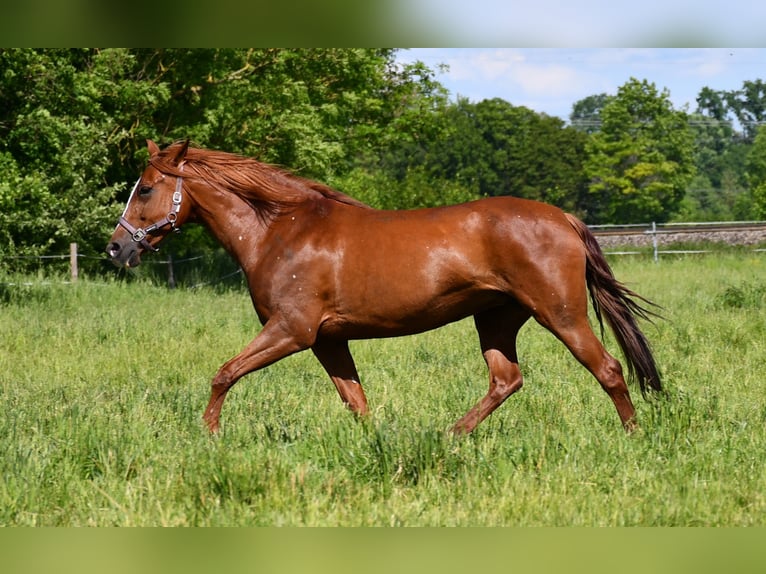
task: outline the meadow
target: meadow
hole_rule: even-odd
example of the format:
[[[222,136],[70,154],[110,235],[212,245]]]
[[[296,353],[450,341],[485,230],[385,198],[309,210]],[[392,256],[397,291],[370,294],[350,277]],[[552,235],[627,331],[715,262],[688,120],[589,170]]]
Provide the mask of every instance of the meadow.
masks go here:
[[[0,277],[0,525],[9,526],[335,526],[746,526],[766,524],[766,398],[763,363],[766,353],[766,254],[736,251],[702,256],[610,259],[618,278],[662,306],[665,320],[643,325],[664,376],[666,399],[646,401],[632,389],[641,428],[626,436],[612,405],[597,383],[553,336],[532,321],[523,328],[518,345],[526,385],[469,436],[453,437],[446,430],[487,391],[487,374],[470,319],[411,338],[351,342],[373,416],[360,422],[344,409],[335,389],[310,352],[298,354],[245,378],[231,391],[222,412],[222,433],[210,437],[201,420],[212,378],[220,364],[238,352],[260,329],[245,290],[169,289],[144,282],[80,280],[75,284],[25,285],[16,278]],[[607,347],[620,358],[616,345],[607,335]]]

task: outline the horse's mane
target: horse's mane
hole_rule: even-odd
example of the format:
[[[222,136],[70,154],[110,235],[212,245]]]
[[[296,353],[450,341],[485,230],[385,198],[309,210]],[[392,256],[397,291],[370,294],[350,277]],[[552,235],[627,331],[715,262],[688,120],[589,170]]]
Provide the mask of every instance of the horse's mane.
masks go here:
[[[323,197],[349,205],[368,208],[366,204],[318,182],[303,178],[279,167],[258,161],[252,158],[232,153],[189,147],[184,157],[182,171],[171,160],[182,143],[177,141],[151,157],[149,162],[159,171],[172,175],[187,177],[197,177],[222,190],[231,192],[243,198],[259,210],[272,214],[284,208],[302,203],[313,198]]]

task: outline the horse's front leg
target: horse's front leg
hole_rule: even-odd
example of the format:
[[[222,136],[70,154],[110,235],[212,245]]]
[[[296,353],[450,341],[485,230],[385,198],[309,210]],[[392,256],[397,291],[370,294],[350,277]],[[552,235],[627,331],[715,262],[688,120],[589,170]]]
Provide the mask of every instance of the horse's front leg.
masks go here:
[[[349,350],[347,341],[333,340],[318,338],[314,345],[312,350],[329,375],[345,405],[358,416],[367,415],[369,410],[366,397],[359,380],[358,374],[352,357]]]
[[[308,348],[314,342],[303,337],[299,337],[281,321],[271,318],[254,340],[241,352],[222,366],[212,381],[210,399],[203,417],[210,431],[214,433],[218,431],[220,414],[223,403],[227,393],[238,380],[247,374],[267,366],[291,354]]]

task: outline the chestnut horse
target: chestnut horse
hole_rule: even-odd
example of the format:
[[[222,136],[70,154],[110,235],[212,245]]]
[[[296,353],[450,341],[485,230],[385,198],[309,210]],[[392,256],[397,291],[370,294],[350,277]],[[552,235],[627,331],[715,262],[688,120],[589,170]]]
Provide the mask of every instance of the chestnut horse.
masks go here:
[[[637,325],[637,317],[648,320],[653,313],[637,301],[651,304],[615,279],[593,235],[581,221],[551,205],[510,197],[495,197],[447,207],[397,211],[379,211],[323,185],[243,156],[189,147],[188,142],[175,143],[162,150],[148,140],[149,164],[138,180],[106,250],[116,264],[135,267],[144,251],[155,251],[162,238],[189,220],[204,224],[243,269],[262,330],[243,351],[223,365],[212,380],[210,400],[203,417],[211,432],[218,431],[221,407],[228,391],[241,377],[309,347],[329,375],[344,403],[357,415],[367,414],[368,406],[347,341],[420,333],[472,315],[489,372],[489,391],[452,427],[454,432],[470,432],[523,384],[515,345],[518,330],[531,317],[553,333],[594,376],[611,399],[626,430],[633,429],[635,412],[619,361],[609,354],[592,330],[588,318],[588,291],[603,333],[602,316],[613,331],[641,391],[661,390],[660,378],[647,339]]]

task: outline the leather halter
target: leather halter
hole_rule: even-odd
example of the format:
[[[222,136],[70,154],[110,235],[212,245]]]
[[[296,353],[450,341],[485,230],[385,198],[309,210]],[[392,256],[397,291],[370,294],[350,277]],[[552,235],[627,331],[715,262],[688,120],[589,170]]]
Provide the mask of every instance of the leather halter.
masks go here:
[[[167,225],[170,225],[172,231],[180,231],[176,227],[176,221],[180,209],[183,196],[182,193],[182,177],[178,176],[177,178],[175,190],[172,197],[172,208],[164,218],[152,224],[145,228],[137,228],[130,224],[124,216],[132,200],[140,182],[140,178],[136,183],[132,191],[124,212],[118,219],[118,225],[126,229],[131,235],[132,241],[138,243],[145,249],[150,251],[157,252],[159,248],[152,246],[147,239],[148,236],[158,231]],[[182,171],[184,165],[180,165],[179,170]]]

